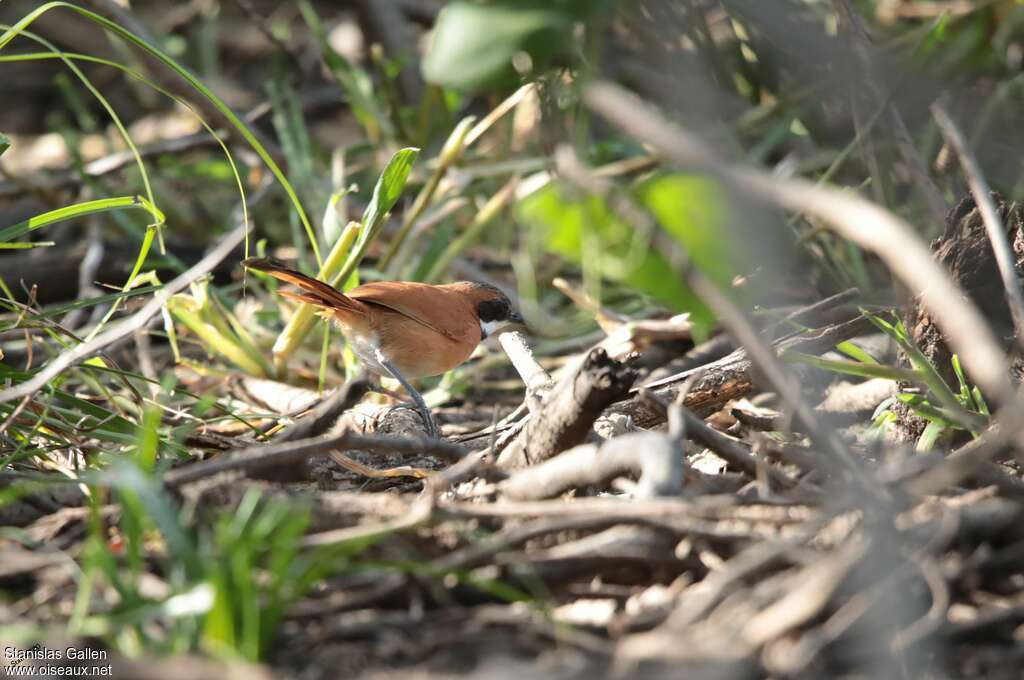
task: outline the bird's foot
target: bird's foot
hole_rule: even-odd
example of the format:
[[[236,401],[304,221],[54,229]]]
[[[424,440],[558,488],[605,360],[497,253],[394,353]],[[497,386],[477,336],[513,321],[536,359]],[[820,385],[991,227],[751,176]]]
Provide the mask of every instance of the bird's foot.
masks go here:
[[[403,402],[395,405],[393,408],[399,408],[412,410],[416,411],[423,421],[428,437],[433,438],[439,438],[439,428],[428,408],[421,408],[420,405],[414,402]]]

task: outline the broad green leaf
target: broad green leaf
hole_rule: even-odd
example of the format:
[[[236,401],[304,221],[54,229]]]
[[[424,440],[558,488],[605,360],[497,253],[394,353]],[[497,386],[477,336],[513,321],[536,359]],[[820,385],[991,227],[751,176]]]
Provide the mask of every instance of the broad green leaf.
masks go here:
[[[727,219],[725,199],[715,183],[705,178],[690,175],[673,174],[659,176],[646,181],[636,189],[641,201],[658,220],[668,234],[681,245],[692,262],[709,278],[724,290],[729,290],[733,279],[737,272],[734,260],[735,245],[725,226]]]
[[[370,202],[364,211],[361,222],[361,228],[355,244],[344,267],[330,282],[336,286],[347,281],[355,272],[369,247],[383,226],[385,218],[397,202],[403,192],[412,168],[421,152],[418,148],[409,147],[400,150],[394,154],[381,174],[374,188]]]
[[[572,20],[566,12],[532,3],[484,4],[459,1],[447,5],[438,17],[431,46],[423,61],[423,71],[426,81],[457,89],[476,89],[513,74],[512,59],[518,52],[528,52],[535,67],[543,66],[554,52],[567,47]]]
[[[681,275],[674,270],[666,256],[650,245],[649,239],[618,218],[601,197],[592,195],[579,199],[565,196],[557,186],[552,185],[533,194],[519,204],[519,213],[522,221],[530,225],[535,235],[548,250],[578,264],[592,267],[604,277],[625,284],[658,300],[677,311],[690,313],[696,337],[703,338],[710,332],[714,319],[713,314],[692,292]]]
[[[0,133],[0,155],[2,155],[11,145],[9,138],[4,135],[5,134]]]
[[[419,148],[403,148],[394,154],[380,176],[375,186],[370,203],[365,210],[362,219],[364,230],[378,228],[384,217],[393,207],[402,194],[408,177],[420,151]]]

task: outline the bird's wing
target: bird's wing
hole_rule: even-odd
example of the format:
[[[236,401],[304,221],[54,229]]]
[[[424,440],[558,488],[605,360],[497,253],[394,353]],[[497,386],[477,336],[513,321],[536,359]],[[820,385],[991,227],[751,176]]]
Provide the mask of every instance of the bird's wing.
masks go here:
[[[470,328],[466,322],[467,318],[475,320],[475,316],[467,308],[467,303],[459,297],[444,289],[427,284],[408,282],[370,282],[349,291],[348,296],[361,302],[375,304],[392,310],[454,341],[464,341],[468,334],[478,330],[475,323]]]

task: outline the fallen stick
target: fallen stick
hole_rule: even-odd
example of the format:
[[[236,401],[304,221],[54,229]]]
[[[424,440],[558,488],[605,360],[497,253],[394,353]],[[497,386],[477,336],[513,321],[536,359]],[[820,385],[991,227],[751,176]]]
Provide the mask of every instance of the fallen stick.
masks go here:
[[[678,495],[682,487],[684,468],[682,448],[679,441],[662,433],[639,432],[608,440],[601,445],[583,444],[570,449],[540,464],[521,470],[499,485],[499,491],[507,498],[514,500],[539,500],[556,497],[573,488],[602,484],[625,474],[633,474],[639,478],[636,497],[643,498]]]
[[[759,466],[763,465],[766,473],[776,488],[788,488],[793,486],[795,482],[779,470],[758,459],[747,444],[717,431],[712,428],[686,408],[680,408],[682,423],[686,438],[694,441],[710,450],[737,470],[757,479]],[[667,418],[669,406],[645,388],[640,394],[640,400],[656,412],[661,413],[663,418]]]
[[[619,362],[610,359],[601,348],[590,352],[580,364],[578,370],[569,374],[552,389],[544,399],[540,410],[532,416],[515,440],[499,455],[498,466],[505,468],[516,468],[538,463],[582,442],[590,431],[594,422],[608,406],[626,395],[635,378],[635,373]]]
[[[523,333],[516,331],[501,333],[498,337],[499,342],[526,386],[526,404],[531,412],[538,411],[545,395],[553,387],[554,383],[547,371],[536,361]]]
[[[631,417],[636,427],[649,428],[665,423],[665,413],[639,397],[639,389],[647,389],[664,402],[674,402],[682,386],[693,376],[698,376],[689,388],[682,405],[701,419],[718,410],[731,400],[747,395],[755,389],[757,382],[753,365],[745,349],[741,348],[721,359],[700,367],[684,371],[633,390],[634,394],[630,399],[616,403],[608,409],[607,414],[621,414]],[[818,330],[812,333],[784,339],[772,344],[776,352],[783,353],[788,350],[809,353],[828,351],[840,342],[870,329],[870,322],[863,318],[858,318]]]
[[[463,447],[442,440],[359,435],[351,432],[344,432],[338,435],[316,437],[266,445],[257,445],[229,452],[212,460],[204,461],[169,471],[163,478],[167,487],[177,487],[202,480],[222,473],[239,472],[250,475],[254,472],[285,465],[297,465],[305,463],[311,457],[329,455],[332,451],[351,450],[378,451],[433,455],[451,460],[460,460],[467,453]]]

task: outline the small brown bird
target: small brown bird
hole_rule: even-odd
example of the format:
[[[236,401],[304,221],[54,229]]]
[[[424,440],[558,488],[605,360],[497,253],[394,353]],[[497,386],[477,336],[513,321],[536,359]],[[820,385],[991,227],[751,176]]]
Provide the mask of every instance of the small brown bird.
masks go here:
[[[266,259],[250,258],[242,262],[243,266],[262,272],[300,288],[301,292],[280,291],[281,295],[321,307],[320,314],[335,321],[357,356],[372,372],[394,378],[407,390],[423,416],[429,433],[436,435],[436,426],[422,397],[408,382],[409,378],[439,375],[458,366],[467,360],[479,342],[504,326],[523,323],[523,319],[513,308],[507,296],[492,285],[466,281],[442,285],[395,281],[366,283],[344,294],[326,283]]]

